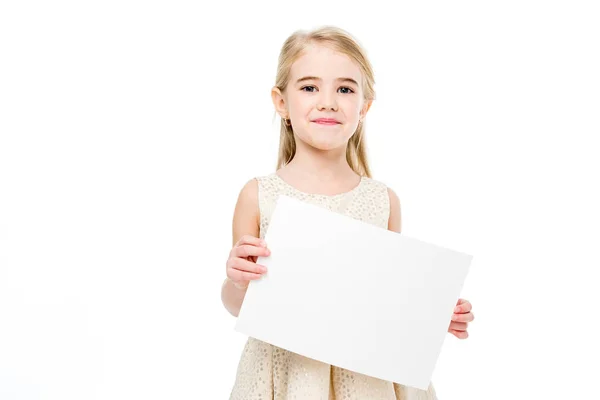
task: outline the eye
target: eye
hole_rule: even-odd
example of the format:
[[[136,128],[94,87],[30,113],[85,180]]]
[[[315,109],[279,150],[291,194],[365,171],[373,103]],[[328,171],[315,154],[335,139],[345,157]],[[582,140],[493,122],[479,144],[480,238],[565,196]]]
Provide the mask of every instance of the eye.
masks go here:
[[[348,92],[341,92],[345,94],[355,93],[353,92],[355,91],[348,87],[340,87],[340,89],[344,89],[350,91]],[[305,86],[300,89],[301,91],[305,91],[304,89],[308,88],[312,88],[316,89],[315,86]],[[312,92],[314,91],[310,91],[308,92]]]

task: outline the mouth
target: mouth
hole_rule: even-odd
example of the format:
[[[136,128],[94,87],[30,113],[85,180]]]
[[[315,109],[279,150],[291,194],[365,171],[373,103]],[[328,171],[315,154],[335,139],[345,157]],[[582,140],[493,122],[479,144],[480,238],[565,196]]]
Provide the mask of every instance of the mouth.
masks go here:
[[[311,122],[316,123],[322,125],[337,125],[342,124],[338,121],[333,119],[316,119],[318,120],[314,120]]]

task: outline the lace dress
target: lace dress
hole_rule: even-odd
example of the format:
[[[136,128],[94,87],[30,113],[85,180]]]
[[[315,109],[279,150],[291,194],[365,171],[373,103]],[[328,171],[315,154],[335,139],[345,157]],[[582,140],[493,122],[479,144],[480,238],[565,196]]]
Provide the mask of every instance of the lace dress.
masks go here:
[[[399,399],[404,400],[438,400],[433,385],[426,390],[422,390],[371,377],[308,358],[253,338],[249,337],[241,355],[233,388],[230,395],[230,400],[371,400]],[[278,174],[274,173],[266,176],[257,177],[260,215],[260,237],[264,238],[278,195],[285,195],[299,199],[387,229],[389,214],[389,197],[386,185],[371,178],[363,177],[358,185],[350,191],[335,195],[310,194],[300,191],[286,182]]]

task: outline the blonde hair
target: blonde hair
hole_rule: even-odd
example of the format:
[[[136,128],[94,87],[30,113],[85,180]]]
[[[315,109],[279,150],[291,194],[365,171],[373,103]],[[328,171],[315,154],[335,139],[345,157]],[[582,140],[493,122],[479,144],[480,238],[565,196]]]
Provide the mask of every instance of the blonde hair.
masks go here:
[[[275,85],[283,94],[290,80],[291,66],[302,54],[307,47],[314,43],[328,46],[334,50],[348,56],[357,63],[362,73],[362,85],[365,102],[375,99],[374,78],[372,67],[359,43],[348,32],[333,26],[324,26],[311,31],[297,30],[285,40],[280,52]],[[364,121],[358,125],[355,132],[349,140],[346,152],[346,158],[349,165],[358,175],[371,177],[371,172],[368,163],[365,140],[365,134]],[[292,126],[286,125],[286,121],[281,118],[279,151],[277,165],[277,169],[289,163],[294,157],[296,148]]]

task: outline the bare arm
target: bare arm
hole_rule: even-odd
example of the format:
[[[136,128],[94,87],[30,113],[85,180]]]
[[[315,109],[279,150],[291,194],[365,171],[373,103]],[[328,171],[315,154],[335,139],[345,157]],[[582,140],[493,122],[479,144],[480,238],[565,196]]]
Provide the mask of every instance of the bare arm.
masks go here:
[[[400,233],[401,231],[401,210],[399,198],[396,194],[392,189],[388,188],[388,193],[390,200],[390,213],[388,223],[388,230]]]
[[[246,183],[240,192],[234,212],[232,227],[232,232],[233,246],[244,236],[249,235],[255,237],[259,237],[259,218],[258,195],[258,183],[255,178]],[[225,279],[222,286],[221,298],[224,306],[231,315],[237,317],[244,299],[247,288],[241,288],[237,286],[229,279]]]

